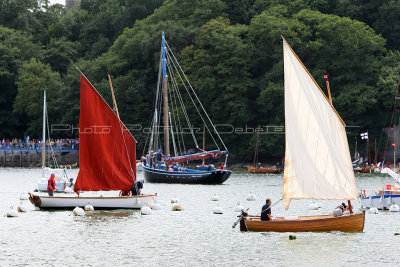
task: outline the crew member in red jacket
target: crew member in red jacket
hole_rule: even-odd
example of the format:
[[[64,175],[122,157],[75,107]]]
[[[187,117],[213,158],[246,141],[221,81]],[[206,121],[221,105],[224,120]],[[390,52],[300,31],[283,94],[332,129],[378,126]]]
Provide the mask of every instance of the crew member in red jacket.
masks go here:
[[[48,181],[48,185],[47,189],[48,193],[49,196],[53,196],[54,191],[56,191],[55,175],[56,174],[52,173]]]

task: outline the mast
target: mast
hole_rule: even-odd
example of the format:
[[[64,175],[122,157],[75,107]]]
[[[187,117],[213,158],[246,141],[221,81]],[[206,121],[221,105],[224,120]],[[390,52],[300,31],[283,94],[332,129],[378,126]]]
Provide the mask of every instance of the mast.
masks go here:
[[[259,132],[257,132],[256,143],[254,157],[254,167],[256,167],[256,165],[258,150],[259,136]]]
[[[203,153],[205,150],[205,125],[204,123],[203,130]],[[203,159],[202,164],[203,165],[205,165],[205,159]]]
[[[43,112],[43,121],[42,144],[42,168],[45,168],[45,151],[46,131],[46,91],[44,91],[44,95]]]
[[[109,82],[112,94],[112,97],[115,110],[117,116],[120,121],[120,119],[119,113],[116,101],[114,92],[112,83],[110,75],[108,75]]]
[[[169,126],[168,113],[169,115],[168,108],[168,101],[167,80],[167,75],[166,62],[165,41],[164,32],[162,32],[162,53],[163,73],[163,103],[164,121],[165,151],[165,156],[168,157],[170,156],[169,139]]]
[[[375,164],[377,164],[377,152],[376,141],[376,137],[375,139]]]

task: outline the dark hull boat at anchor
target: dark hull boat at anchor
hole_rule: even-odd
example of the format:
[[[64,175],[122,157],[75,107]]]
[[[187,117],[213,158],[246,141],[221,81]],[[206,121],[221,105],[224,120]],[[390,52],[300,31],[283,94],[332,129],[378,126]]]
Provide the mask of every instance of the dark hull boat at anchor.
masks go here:
[[[200,171],[197,171],[190,169],[186,171],[167,171],[159,169],[152,168],[146,167],[143,163],[144,176],[145,180],[152,183],[171,183],[194,184],[221,184],[225,182],[229,177],[232,171],[226,170]]]
[[[228,152],[224,143],[192,86],[184,73],[171,49],[165,40],[163,32],[162,34],[162,41],[157,90],[156,94],[154,115],[151,124],[151,132],[149,136],[146,157],[142,157],[142,164],[144,177],[147,182],[158,183],[206,184],[222,184],[228,179],[231,173],[226,167]],[[190,120],[187,110],[184,104],[184,99],[190,100],[202,122],[204,124],[203,139],[203,149],[199,147],[194,126]],[[206,131],[213,141],[212,150],[207,151],[205,148],[205,139]],[[198,161],[202,160],[203,164],[196,169],[192,169],[185,165],[192,161]],[[170,153],[170,139],[172,142],[172,150]],[[162,142],[164,145],[164,154],[161,148]],[[218,168],[214,168],[212,163],[217,164]],[[194,140],[188,140],[190,135]],[[205,160],[208,160],[208,165],[205,164]],[[184,132],[189,130],[189,135]],[[193,153],[188,153],[191,149]],[[162,126],[160,122],[164,122]],[[189,150],[188,146],[192,146]]]

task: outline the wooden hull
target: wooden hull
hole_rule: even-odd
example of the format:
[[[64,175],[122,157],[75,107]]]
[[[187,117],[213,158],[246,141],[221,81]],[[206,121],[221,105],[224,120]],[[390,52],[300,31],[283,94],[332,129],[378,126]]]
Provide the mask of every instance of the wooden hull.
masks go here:
[[[363,167],[365,168],[354,168],[354,172],[357,173],[373,173],[374,171],[374,169],[367,168]]]
[[[337,217],[333,215],[307,216],[302,216],[290,218],[291,217],[283,218],[277,218],[273,221],[261,221],[259,216],[248,216],[243,218],[240,223],[240,227],[241,231],[271,232],[324,232],[331,231],[354,232],[359,232],[363,231],[365,218],[365,212],[362,213],[354,214],[347,214]]]
[[[275,174],[284,172],[283,171],[283,169],[269,168],[260,167],[260,168],[249,166],[248,167],[248,172],[251,173],[270,173]]]
[[[150,168],[143,166],[144,177],[147,182],[154,183],[170,183],[193,184],[221,184],[229,178],[231,171],[227,170],[200,171],[192,172],[182,172],[168,171]]]
[[[146,205],[150,207],[154,205],[157,194],[134,196],[113,197],[103,196],[81,196],[79,197],[74,194],[71,196],[64,194],[56,194],[52,197],[30,193],[30,200],[33,205],[42,209],[69,209],[73,208],[77,206],[82,207],[87,206],[85,205],[90,204],[96,209],[139,209]]]

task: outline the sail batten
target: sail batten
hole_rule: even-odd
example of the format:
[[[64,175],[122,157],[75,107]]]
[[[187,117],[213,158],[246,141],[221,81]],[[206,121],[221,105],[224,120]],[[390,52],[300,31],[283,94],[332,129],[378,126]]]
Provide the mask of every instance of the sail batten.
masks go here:
[[[291,199],[357,199],[357,194],[344,123],[330,102],[302,63],[284,39],[283,43],[285,82],[285,120],[286,142],[283,196],[284,206],[288,209]]]
[[[81,78],[81,97],[79,127],[79,155],[80,169],[74,189],[76,192],[83,191],[99,191],[122,190],[129,190],[132,186],[136,178],[136,143],[134,138],[108,105],[82,73]]]

